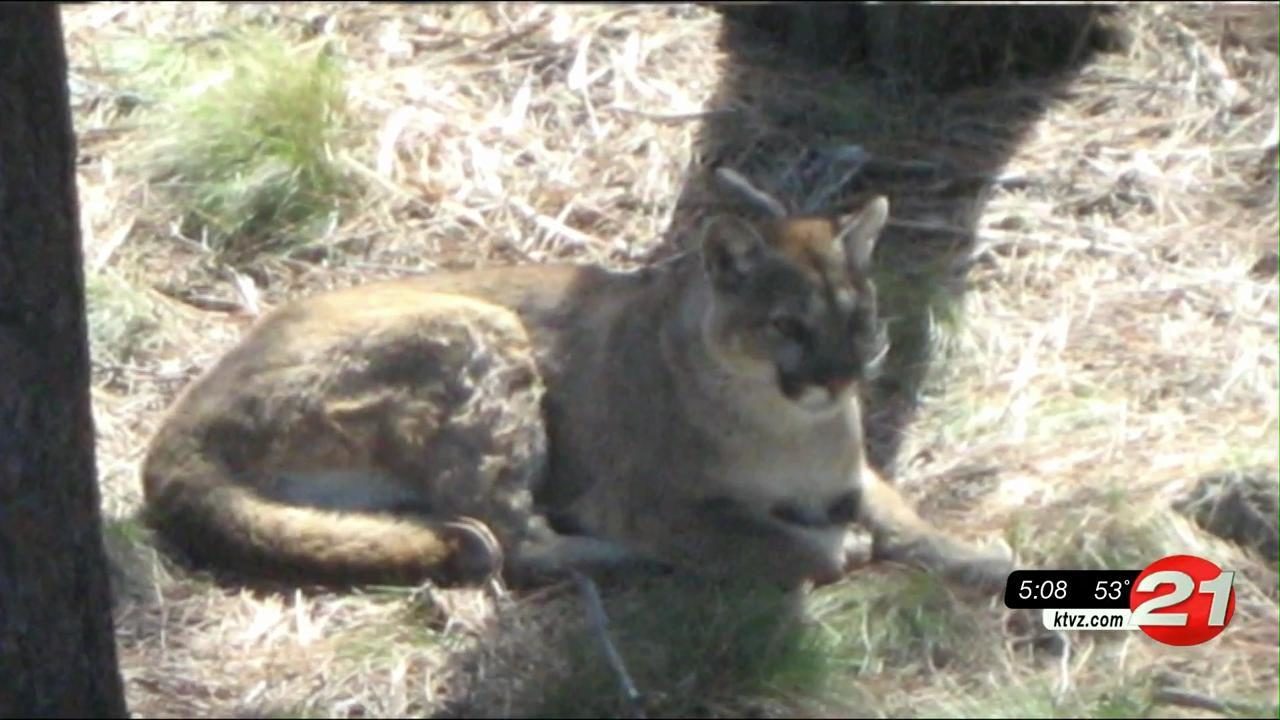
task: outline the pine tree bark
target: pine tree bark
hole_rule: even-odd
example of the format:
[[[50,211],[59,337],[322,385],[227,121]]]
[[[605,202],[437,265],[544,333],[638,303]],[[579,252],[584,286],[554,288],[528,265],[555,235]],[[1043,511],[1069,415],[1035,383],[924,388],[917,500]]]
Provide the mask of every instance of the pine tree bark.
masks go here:
[[[116,652],[96,475],[82,256],[75,177],[75,146],[68,95],[66,58],[58,4],[16,3],[0,5],[0,717],[127,717]]]

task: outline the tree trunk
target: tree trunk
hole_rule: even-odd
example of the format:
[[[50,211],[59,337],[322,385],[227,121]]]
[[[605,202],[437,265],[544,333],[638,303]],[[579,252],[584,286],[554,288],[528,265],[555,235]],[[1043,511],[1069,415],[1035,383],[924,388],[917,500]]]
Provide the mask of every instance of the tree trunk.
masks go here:
[[[58,5],[29,3],[0,6],[0,717],[127,717],[117,662],[95,466],[82,257],[75,178],[75,146],[68,98],[65,51]]]

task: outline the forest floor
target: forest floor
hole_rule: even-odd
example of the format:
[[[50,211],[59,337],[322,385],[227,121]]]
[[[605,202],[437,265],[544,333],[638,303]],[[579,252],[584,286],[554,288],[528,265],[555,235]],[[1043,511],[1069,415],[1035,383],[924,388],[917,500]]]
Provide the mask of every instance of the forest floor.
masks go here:
[[[878,251],[899,370],[870,414],[887,422],[875,440],[887,472],[932,521],[961,536],[1003,536],[1025,567],[1139,569],[1166,555],[1191,552],[1235,571],[1236,611],[1224,632],[1204,646],[1168,647],[1139,632],[1072,632],[1052,651],[1021,641],[1000,598],[967,598],[906,568],[868,567],[812,595],[814,624],[772,636],[773,612],[739,597],[670,583],[608,589],[603,602],[650,716],[1091,717],[1276,716],[1280,671],[1280,593],[1277,572],[1278,375],[1277,12],[1273,5],[1136,4],[1122,7],[1129,44],[1093,58],[1063,83],[1013,78],[944,95],[909,89],[880,74],[800,69],[768,44],[726,40],[725,17],[706,5],[98,3],[63,6],[79,152],[78,176],[89,303],[99,475],[116,587],[116,627],[129,704],[137,717],[599,716],[621,714],[615,681],[589,632],[581,599],[571,584],[520,595],[492,589],[259,594],[215,584],[160,555],[134,514],[140,502],[139,461],[169,402],[270,307],[327,288],[482,264],[569,261],[632,268],[681,246],[711,201],[705,170],[723,161],[795,202],[821,204],[854,186],[889,193],[894,218]]]

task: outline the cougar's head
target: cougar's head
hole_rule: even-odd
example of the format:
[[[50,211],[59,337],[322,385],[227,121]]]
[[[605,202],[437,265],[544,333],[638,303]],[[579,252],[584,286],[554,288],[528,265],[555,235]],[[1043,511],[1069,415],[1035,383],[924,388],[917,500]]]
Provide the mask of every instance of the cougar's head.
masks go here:
[[[713,217],[703,226],[702,259],[713,297],[703,331],[714,355],[736,375],[774,382],[784,398],[814,412],[830,409],[846,399],[854,384],[869,377],[888,349],[887,338],[878,316],[875,288],[868,274],[872,253],[889,214],[887,198],[877,196],[853,212],[840,215],[790,216],[777,201],[753,187],[733,171],[720,170],[719,181],[767,212],[764,221],[728,215]]]

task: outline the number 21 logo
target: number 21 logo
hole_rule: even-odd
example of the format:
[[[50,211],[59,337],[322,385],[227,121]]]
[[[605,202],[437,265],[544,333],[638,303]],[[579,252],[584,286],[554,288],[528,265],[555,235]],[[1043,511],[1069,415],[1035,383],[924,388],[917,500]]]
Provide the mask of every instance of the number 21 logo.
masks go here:
[[[1139,627],[1150,637],[1168,645],[1187,646],[1205,643],[1220,634],[1231,620],[1235,610],[1234,571],[1224,571],[1213,562],[1192,555],[1175,555],[1160,559],[1146,567],[1137,578],[1130,595],[1131,623]]]

